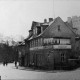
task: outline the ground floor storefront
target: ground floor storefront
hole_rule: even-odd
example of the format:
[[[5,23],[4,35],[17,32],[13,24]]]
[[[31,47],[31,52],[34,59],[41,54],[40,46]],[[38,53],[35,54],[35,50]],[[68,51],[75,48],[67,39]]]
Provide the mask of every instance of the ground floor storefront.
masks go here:
[[[67,60],[70,58],[71,50],[66,49],[68,50],[63,49],[65,50],[61,49],[63,50],[58,49],[60,50],[46,49],[48,50],[45,49],[43,50],[30,51],[30,58],[29,65],[32,66],[41,68],[50,69],[55,69],[59,67],[59,68],[62,67],[67,67]]]

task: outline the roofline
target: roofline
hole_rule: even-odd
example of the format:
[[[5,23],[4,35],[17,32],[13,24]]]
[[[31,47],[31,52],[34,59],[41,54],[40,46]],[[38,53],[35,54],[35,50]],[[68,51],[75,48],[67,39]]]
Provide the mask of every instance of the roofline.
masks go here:
[[[56,20],[58,17],[53,20],[55,21],[50,22],[52,23],[48,25],[48,26],[42,33],[35,37],[36,38],[41,37],[43,33],[47,30],[47,28],[53,24]],[[70,25],[68,25],[59,17],[64,23],[75,35],[76,36],[80,36],[76,34],[73,30]],[[31,40],[34,39],[33,37]],[[29,36],[28,40],[30,38]],[[66,38],[66,37],[65,36],[65,38]]]
[[[77,35],[73,30],[70,25],[68,25],[64,22],[65,25],[75,34],[76,37]],[[69,26],[70,27],[68,27],[68,26]]]

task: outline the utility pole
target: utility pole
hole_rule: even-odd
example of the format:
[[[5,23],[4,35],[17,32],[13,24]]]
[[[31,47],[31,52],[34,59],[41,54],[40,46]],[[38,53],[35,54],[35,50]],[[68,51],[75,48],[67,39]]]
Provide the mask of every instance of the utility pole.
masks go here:
[[[53,17],[55,20],[55,11],[54,4],[54,0],[53,1]]]

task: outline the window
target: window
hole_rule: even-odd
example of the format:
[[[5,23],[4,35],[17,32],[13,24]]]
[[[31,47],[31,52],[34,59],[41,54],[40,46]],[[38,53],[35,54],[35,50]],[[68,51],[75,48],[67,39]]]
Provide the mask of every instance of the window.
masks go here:
[[[37,46],[38,42],[36,38],[35,42],[35,46]]]
[[[55,40],[55,44],[57,44],[57,40]]]
[[[52,44],[53,42],[53,38],[45,38],[44,40],[44,44]]]
[[[61,53],[61,62],[64,62],[65,60],[65,54],[63,53]]]
[[[38,46],[38,38],[36,41],[36,46]]]
[[[36,43],[34,39],[34,48],[36,45]]]
[[[42,44],[42,38],[40,38],[40,47]]]
[[[60,39],[54,39],[54,44],[60,44]]]
[[[60,31],[60,25],[58,25],[58,31]]]
[[[34,46],[34,39],[33,41],[33,48]]]
[[[60,39],[60,44],[70,44],[70,39]]]
[[[32,47],[32,41],[30,41],[30,47]]]
[[[34,40],[35,48],[36,46],[36,40]]]
[[[32,45],[33,48],[33,41],[30,42],[32,42],[31,46]]]
[[[37,27],[37,34],[38,36],[41,32],[41,27]]]
[[[38,47],[39,45],[39,37],[38,39]]]
[[[35,36],[36,31],[35,33],[35,29],[33,29],[33,33]]]
[[[31,41],[29,45],[31,48]]]

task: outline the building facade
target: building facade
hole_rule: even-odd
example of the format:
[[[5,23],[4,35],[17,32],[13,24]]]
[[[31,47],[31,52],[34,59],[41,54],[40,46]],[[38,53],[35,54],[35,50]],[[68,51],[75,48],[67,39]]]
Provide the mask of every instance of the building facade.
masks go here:
[[[79,17],[77,16],[71,16],[73,17],[68,17],[67,21],[73,28],[74,30],[75,28],[76,33],[80,35],[80,15]],[[77,29],[77,30],[76,31],[76,29]]]
[[[74,31],[79,37],[76,38],[75,47],[78,54],[79,56],[80,54],[79,55],[80,50],[80,45],[79,47],[80,43],[80,38],[79,40],[80,34],[80,15],[79,17],[77,16],[71,16],[73,17],[68,17],[67,22],[70,23],[68,24],[72,26],[72,28]]]
[[[26,56],[25,49],[26,51],[25,43],[23,42],[19,42],[18,46],[17,47],[18,53],[18,57],[19,65],[21,66],[25,66],[25,61],[26,57],[24,56]]]
[[[75,33],[70,26],[65,23],[60,17],[55,18],[54,20],[51,18],[49,18],[49,22],[48,23],[46,19],[45,18],[44,23],[34,22],[32,23],[31,30],[29,32],[29,36],[26,40],[26,45],[28,45],[27,51],[28,51],[28,65],[31,66],[46,68],[54,69],[55,68],[61,66],[67,66],[67,62],[69,58],[74,54],[71,53],[75,51],[75,39],[76,35]]]

